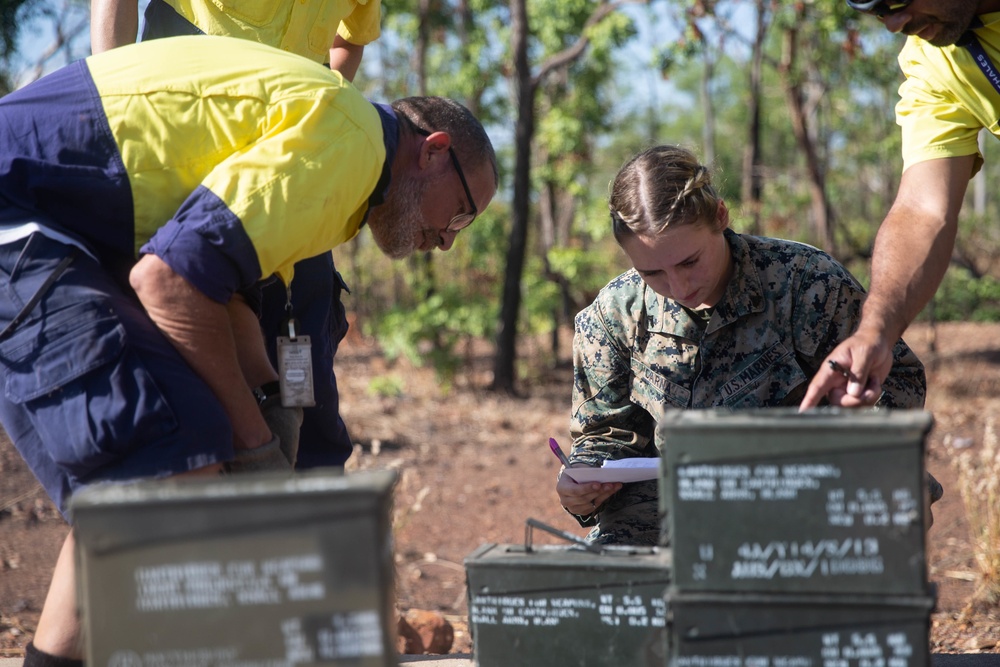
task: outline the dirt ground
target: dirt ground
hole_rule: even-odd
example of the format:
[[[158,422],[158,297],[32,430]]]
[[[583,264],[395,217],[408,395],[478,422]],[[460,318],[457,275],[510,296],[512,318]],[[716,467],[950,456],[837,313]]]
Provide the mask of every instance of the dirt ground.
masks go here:
[[[398,608],[440,610],[457,628],[453,652],[470,652],[463,559],[482,543],[522,543],[528,516],[582,536],[585,532],[560,508],[553,487],[559,464],[548,451],[547,440],[552,435],[567,445],[571,369],[565,359],[560,365],[533,361],[543,357],[524,345],[521,361],[533,376],[523,387],[524,398],[499,397],[486,392],[492,359],[486,354],[470,354],[471,365],[446,392],[428,369],[416,369],[404,362],[390,364],[366,341],[351,335],[338,356],[336,369],[343,388],[344,415],[357,445],[348,469],[396,468],[401,474],[396,494],[395,528]],[[934,508],[935,524],[929,534],[929,578],[937,585],[938,605],[932,619],[931,650],[944,653],[1000,652],[1000,626],[997,608],[968,606],[977,585],[975,560],[953,460],[959,450],[973,451],[981,445],[988,419],[1000,417],[1000,325],[959,323],[913,327],[905,337],[929,367],[929,407],[936,419],[928,444],[928,468],[945,486],[945,495]],[[49,574],[67,528],[5,437],[0,442],[0,657],[19,656],[32,636],[45,595]],[[369,390],[373,387],[399,387],[398,396],[385,396]]]

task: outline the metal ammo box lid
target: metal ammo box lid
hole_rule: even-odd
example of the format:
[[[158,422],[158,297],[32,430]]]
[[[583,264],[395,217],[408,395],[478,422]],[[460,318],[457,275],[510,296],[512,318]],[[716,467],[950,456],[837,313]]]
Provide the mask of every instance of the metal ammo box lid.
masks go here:
[[[645,547],[606,547],[598,554],[578,546],[558,545],[537,546],[485,544],[465,559],[469,597],[469,614],[475,659],[478,667],[601,667],[664,666],[666,658],[664,596],[669,579],[670,550]]]
[[[927,667],[931,664],[928,637],[933,598],[920,596],[875,598],[854,596],[734,594],[680,593],[672,590],[667,599],[670,634],[670,667],[852,667],[880,665],[884,667]]]
[[[673,549],[675,586],[686,591],[740,591],[898,595],[928,595],[929,585],[926,580],[924,439],[932,424],[931,414],[922,411],[820,410],[800,414],[793,409],[768,409],[752,411],[687,411],[662,420],[658,437],[664,448],[659,497]]]
[[[396,664],[392,541],[389,511],[396,473],[388,471],[349,474],[319,470],[293,475],[262,474],[215,478],[153,481],[91,487],[74,496],[71,507],[77,546],[77,582],[86,642],[86,663],[91,667],[209,667],[272,667],[295,664],[317,664],[390,667]]]

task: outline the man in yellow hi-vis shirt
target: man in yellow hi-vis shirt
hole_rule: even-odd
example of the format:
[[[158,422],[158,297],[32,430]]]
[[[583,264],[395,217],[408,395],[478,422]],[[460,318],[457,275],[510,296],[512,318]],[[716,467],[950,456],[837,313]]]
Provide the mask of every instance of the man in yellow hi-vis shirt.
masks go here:
[[[381,0],[242,0],[238,3],[207,0],[150,0],[143,17],[142,41],[171,36],[202,34],[237,37],[272,46],[329,66],[353,82],[360,65],[365,45],[380,37]],[[283,327],[289,305],[295,313],[299,334],[310,335],[315,405],[304,408],[295,466],[300,469],[322,466],[342,466],[352,453],[352,440],[339,411],[339,396],[334,364],[335,351],[349,328],[341,296],[348,286],[335,267],[330,252],[302,260],[296,268],[297,277],[288,290],[274,282],[253,287],[246,297],[259,305],[261,327],[273,365],[277,363],[277,337],[285,334]],[[135,41],[138,27],[138,0],[91,0],[91,43],[94,54]],[[270,422],[278,422],[288,416],[270,408],[276,391],[272,384],[256,388]],[[281,428],[299,430],[293,422]]]
[[[202,36],[162,39],[115,49],[71,64],[0,99],[0,373],[0,422],[36,477],[63,512],[72,494],[90,484],[216,472],[233,461],[247,469],[290,466],[279,439],[263,416],[250,387],[278,380],[259,335],[239,336],[250,310],[238,293],[271,274],[287,284],[300,260],[350,240],[367,225],[381,251],[393,258],[452,246],[456,237],[491,202],[498,184],[495,151],[481,124],[459,103],[436,97],[405,98],[388,105],[371,103],[335,72],[297,56],[245,40]],[[25,667],[81,664],[73,573],[73,534],[62,549]]]

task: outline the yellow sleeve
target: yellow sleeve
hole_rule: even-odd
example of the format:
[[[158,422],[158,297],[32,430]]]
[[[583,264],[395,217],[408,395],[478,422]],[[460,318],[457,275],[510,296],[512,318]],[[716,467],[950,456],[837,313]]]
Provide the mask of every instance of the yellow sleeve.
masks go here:
[[[290,280],[294,263],[306,258],[301,248],[316,248],[318,252],[332,248],[351,239],[358,233],[369,197],[380,177],[385,156],[379,119],[372,109],[352,108],[368,104],[361,96],[296,97],[270,108],[266,133],[257,141],[219,164],[202,183],[220,198],[240,220],[256,251],[263,276],[273,273]],[[345,107],[341,113],[331,112],[332,108]]]
[[[351,14],[342,20],[337,33],[348,42],[358,45],[366,45],[376,40],[380,36],[381,0],[357,0],[355,8]]]
[[[899,63],[906,77],[899,89],[900,99],[896,106],[896,120],[902,131],[903,170],[916,163],[935,159],[977,155],[973,175],[984,162],[979,150],[978,137],[983,125],[974,112],[975,101],[968,99],[971,91],[953,75],[950,81],[942,82],[941,68],[955,72],[955,64],[948,61],[945,53],[930,53],[928,48],[940,51],[937,47],[924,47],[911,38],[900,54]]]

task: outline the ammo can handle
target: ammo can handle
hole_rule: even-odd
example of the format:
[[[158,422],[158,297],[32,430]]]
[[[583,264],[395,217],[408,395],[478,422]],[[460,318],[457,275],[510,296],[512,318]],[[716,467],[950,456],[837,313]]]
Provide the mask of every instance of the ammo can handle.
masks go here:
[[[599,545],[591,543],[573,534],[548,525],[536,519],[530,517],[526,519],[525,538],[525,552],[532,552],[532,538],[533,534],[532,529],[536,527],[556,536],[578,545],[591,552],[599,554],[603,552],[603,548]]]

